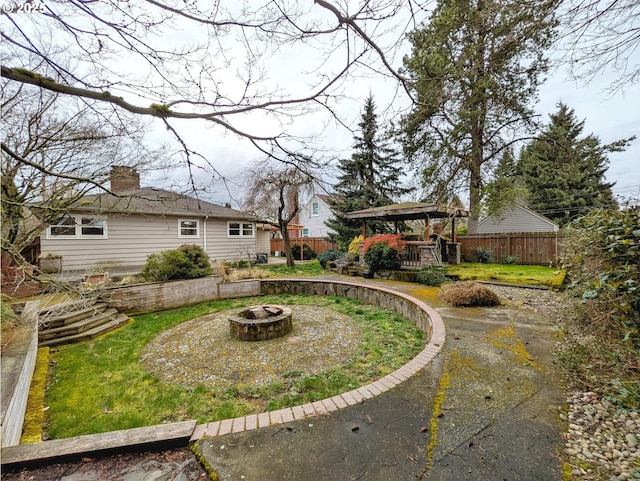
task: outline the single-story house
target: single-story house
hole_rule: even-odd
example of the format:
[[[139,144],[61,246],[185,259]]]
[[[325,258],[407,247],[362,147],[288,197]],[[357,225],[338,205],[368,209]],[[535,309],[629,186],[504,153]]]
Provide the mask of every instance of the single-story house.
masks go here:
[[[524,233],[559,232],[559,225],[547,218],[520,204],[515,203],[511,206],[507,207],[499,214],[491,215],[481,220],[478,224],[475,234],[519,233]]]
[[[302,237],[327,238],[329,234],[329,230],[325,223],[333,215],[329,205],[330,196],[321,194],[315,194],[308,203],[301,207],[298,217],[298,223],[303,226],[302,231]]]
[[[115,166],[112,170],[110,193],[85,196],[74,204],[52,224],[48,226],[41,236],[41,257],[61,257],[61,267],[62,271],[77,270],[89,271],[98,268],[115,268],[134,271],[144,265],[149,254],[176,248],[184,244],[195,244],[203,248],[213,262],[234,261],[261,252],[258,247],[268,244],[269,233],[256,228],[255,217],[237,210],[158,188],[139,186],[139,176],[135,170],[127,167]],[[266,242],[260,242],[260,236],[266,236]]]

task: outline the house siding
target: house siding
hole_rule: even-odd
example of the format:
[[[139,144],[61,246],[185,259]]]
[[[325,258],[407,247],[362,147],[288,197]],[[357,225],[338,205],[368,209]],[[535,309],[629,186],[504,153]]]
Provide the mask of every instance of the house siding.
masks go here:
[[[227,219],[209,219],[204,226],[205,219],[194,216],[174,216],[126,215],[111,214],[101,217],[107,219],[107,239],[48,239],[44,233],[41,238],[41,249],[43,257],[50,253],[62,255],[62,270],[90,270],[97,267],[137,268],[144,265],[149,254],[176,248],[184,244],[194,244],[204,248],[206,234],[206,251],[212,261],[235,260],[242,257],[245,251],[255,250],[256,238],[237,239],[227,237]],[[200,223],[200,238],[179,238],[178,233],[178,219],[199,219]]]
[[[328,237],[329,230],[325,224],[325,221],[332,217],[332,213],[327,203],[322,200],[318,196],[314,196],[306,205],[301,208],[299,215],[299,222],[304,228],[308,230],[306,237],[315,237],[324,238]],[[314,216],[312,214],[312,206],[314,202],[318,202],[318,215]]]
[[[503,233],[511,233],[526,232],[530,233],[549,232],[556,232],[560,229],[554,222],[539,215],[534,212],[520,206],[513,206],[515,207],[505,209],[501,216],[490,216],[482,220],[478,225],[475,234]]]

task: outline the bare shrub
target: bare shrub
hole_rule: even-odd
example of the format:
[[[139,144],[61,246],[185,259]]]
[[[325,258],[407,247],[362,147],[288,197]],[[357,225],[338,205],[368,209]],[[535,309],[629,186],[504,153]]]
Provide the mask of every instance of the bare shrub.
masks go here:
[[[500,305],[500,299],[497,294],[485,286],[476,282],[470,281],[458,282],[444,285],[440,290],[440,296],[442,300],[453,306],[474,306],[479,307]]]

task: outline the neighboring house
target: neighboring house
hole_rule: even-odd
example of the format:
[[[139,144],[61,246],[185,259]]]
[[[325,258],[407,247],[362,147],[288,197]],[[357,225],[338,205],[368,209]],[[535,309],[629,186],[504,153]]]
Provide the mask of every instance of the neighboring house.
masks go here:
[[[332,212],[329,206],[330,195],[315,194],[308,203],[301,207],[298,217],[298,223],[303,226],[302,233],[302,237],[327,238],[329,234],[329,230],[324,222],[333,216]]]
[[[477,226],[475,234],[517,233],[528,233],[559,232],[559,225],[547,218],[519,204],[514,204],[513,206],[505,208],[500,215],[491,215],[480,221]]]
[[[135,170],[124,167],[114,167],[112,171],[111,191],[118,195],[104,194],[86,196],[71,206],[66,213],[48,227],[41,237],[41,256],[53,255],[62,256],[62,270],[91,270],[97,268],[121,268],[134,270],[143,266],[149,254],[176,248],[184,244],[196,244],[204,249],[212,261],[231,261],[248,257],[247,253],[257,253],[257,231],[254,217],[236,210],[157,188],[148,187],[140,188],[138,175]]]

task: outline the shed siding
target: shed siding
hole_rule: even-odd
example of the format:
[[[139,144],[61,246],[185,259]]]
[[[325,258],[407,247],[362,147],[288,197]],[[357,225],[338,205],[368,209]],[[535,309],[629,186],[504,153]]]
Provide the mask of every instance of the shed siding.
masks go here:
[[[476,231],[477,234],[499,233],[507,233],[528,232],[532,233],[543,232],[557,232],[558,228],[557,224],[533,212],[519,206],[505,209],[502,216],[490,216],[481,221],[478,225]]]
[[[139,267],[145,265],[147,255],[169,249],[174,249],[184,244],[195,244],[204,248],[205,238],[204,219],[200,219],[200,238],[178,238],[178,220],[198,217],[175,216],[121,215],[113,214],[107,216],[107,239],[47,239],[45,234],[41,237],[41,254],[54,253],[62,256],[63,270],[89,270],[96,267]],[[227,239],[227,221],[222,219],[209,219],[206,223],[206,231],[207,253],[211,259],[220,261],[237,259],[243,249],[255,249],[255,239]]]
[[[271,232],[264,230],[257,230],[256,249],[257,253],[265,253],[270,254],[271,252],[270,246],[271,236]]]

